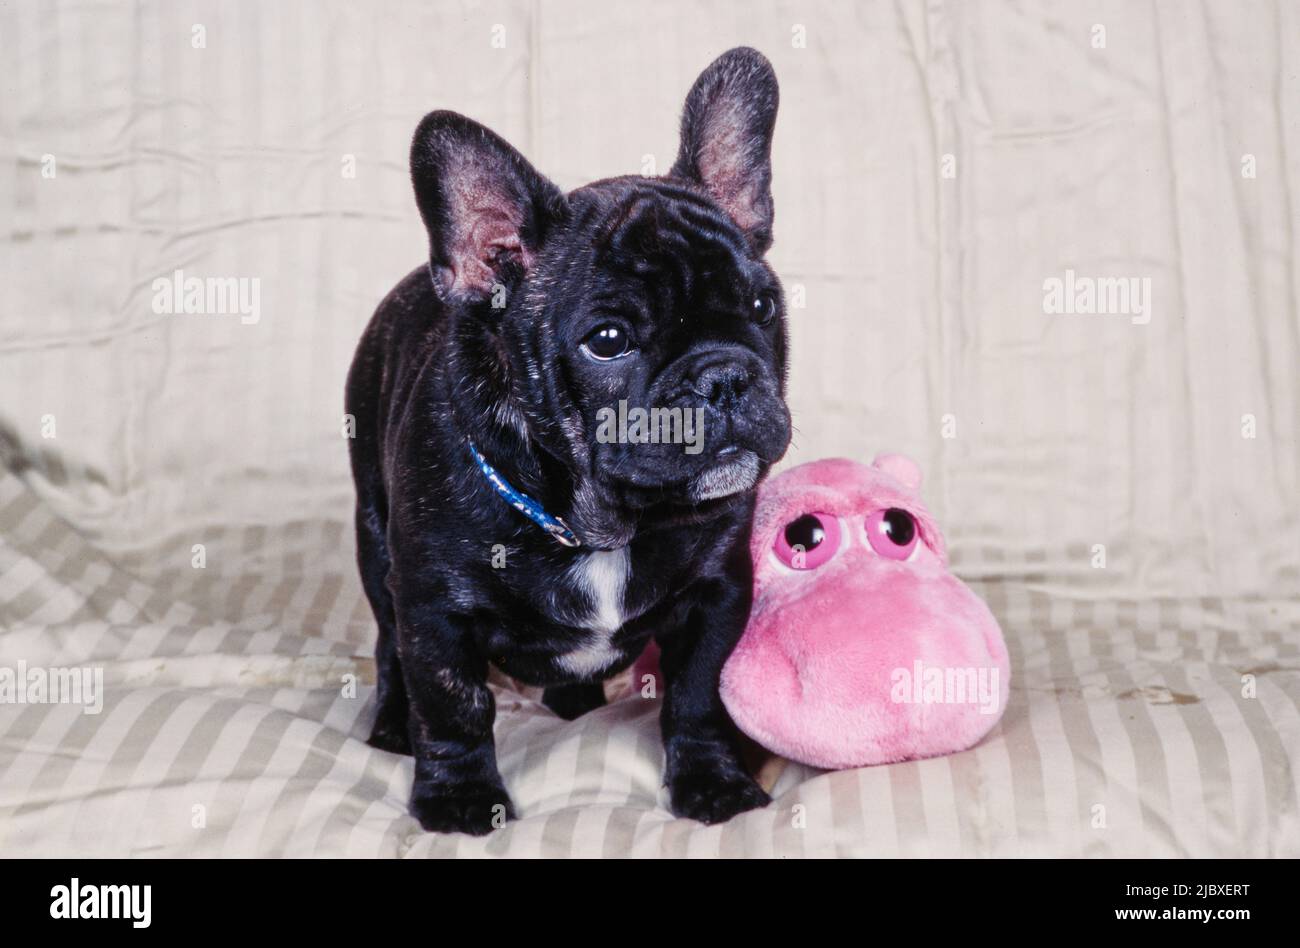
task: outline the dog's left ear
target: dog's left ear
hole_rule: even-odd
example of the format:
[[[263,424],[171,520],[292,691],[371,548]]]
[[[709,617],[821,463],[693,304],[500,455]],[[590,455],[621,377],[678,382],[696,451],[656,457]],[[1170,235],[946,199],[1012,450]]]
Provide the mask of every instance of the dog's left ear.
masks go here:
[[[778,82],[770,62],[755,49],[740,46],[721,55],[698,77],[687,98],[682,118],[679,153],[670,175],[699,182],[745,233],[757,251],[764,252],[772,242],[773,204],[771,193],[771,145],[779,98]]]

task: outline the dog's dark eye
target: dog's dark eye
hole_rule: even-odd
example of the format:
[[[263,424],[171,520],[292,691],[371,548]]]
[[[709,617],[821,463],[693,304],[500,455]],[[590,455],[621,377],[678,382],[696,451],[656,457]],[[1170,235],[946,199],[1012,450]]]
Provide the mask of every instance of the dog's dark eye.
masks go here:
[[[754,321],[761,326],[768,326],[776,315],[776,300],[771,294],[763,293],[755,298],[751,304]]]
[[[590,356],[601,361],[607,361],[619,358],[631,351],[631,342],[626,332],[616,325],[607,324],[598,328],[584,340],[583,347]]]

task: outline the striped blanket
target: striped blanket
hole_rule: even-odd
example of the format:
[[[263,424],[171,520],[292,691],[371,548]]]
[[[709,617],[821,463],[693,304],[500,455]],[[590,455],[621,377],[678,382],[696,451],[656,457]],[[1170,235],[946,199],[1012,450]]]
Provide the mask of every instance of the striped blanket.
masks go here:
[[[405,810],[413,762],[366,746],[373,681],[367,608],[344,560],[319,568],[316,551],[339,548],[343,522],[296,523],[275,534],[257,526],[229,532],[228,545],[260,553],[257,571],[226,574],[190,569],[148,583],[96,551],[10,473],[0,478],[0,609],[6,658],[20,655],[29,669],[102,669],[102,690],[82,703],[0,703],[0,851],[6,855],[579,856],[799,856],[1300,855],[1300,818],[1293,775],[1300,766],[1300,649],[1296,603],[1217,600],[1071,600],[1045,594],[1027,583],[978,584],[1005,628],[1016,674],[1005,718],[977,748],[946,758],[823,774],[795,764],[762,768],[776,802],[716,828],[673,819],[665,807],[657,702],[613,684],[610,705],[571,723],[542,708],[537,693],[497,680],[497,738],[502,772],[522,817],[486,839],[424,834]]]

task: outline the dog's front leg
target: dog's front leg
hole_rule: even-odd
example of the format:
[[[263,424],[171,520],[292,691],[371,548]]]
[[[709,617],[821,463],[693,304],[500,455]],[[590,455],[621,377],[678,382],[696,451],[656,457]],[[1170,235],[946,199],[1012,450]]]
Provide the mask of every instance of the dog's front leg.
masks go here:
[[[740,759],[735,728],[718,694],[721,669],[747,623],[750,601],[748,578],[741,578],[739,582],[711,584],[699,597],[684,626],[662,637],[660,663],[666,690],[660,723],[666,752],[666,780],[674,814],[708,823],[722,822],[742,812],[766,805],[771,800],[745,770]]]
[[[475,651],[468,619],[427,610],[413,610],[404,614],[400,608],[398,621],[402,671],[410,701],[409,734],[416,769],[409,810],[426,831],[486,834],[515,815],[498,769],[493,736],[494,698],[486,684],[487,662]]]

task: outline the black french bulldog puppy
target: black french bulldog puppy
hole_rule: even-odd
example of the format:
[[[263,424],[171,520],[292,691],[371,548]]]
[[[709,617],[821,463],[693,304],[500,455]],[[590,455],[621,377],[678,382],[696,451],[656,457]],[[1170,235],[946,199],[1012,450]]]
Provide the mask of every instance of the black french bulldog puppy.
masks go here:
[[[346,404],[357,425],[351,448],[360,575],[377,620],[378,711],[369,743],[416,759],[410,810],[426,830],[484,833],[514,814],[496,762],[488,664],[524,682],[546,686],[544,703],[569,718],[602,703],[601,680],[631,664],[653,637],[660,645],[665,691],[661,723],[672,809],[679,815],[715,823],[769,801],[739,761],[735,730],[718,696],[720,670],[747,622],[752,597],[748,541],[755,486],[789,445],[790,421],[785,403],[786,336],[781,286],[763,256],[772,241],[770,146],[778,102],[777,82],[768,60],[750,48],[721,55],[698,79],[686,100],[678,159],[667,176],[609,178],[563,194],[499,136],[457,113],[434,111],[420,123],[411,146],[411,170],[417,202],[429,235],[429,262],[409,275],[383,300],[361,340],[348,378]],[[702,437],[693,444],[608,437],[618,403],[697,419]]]

